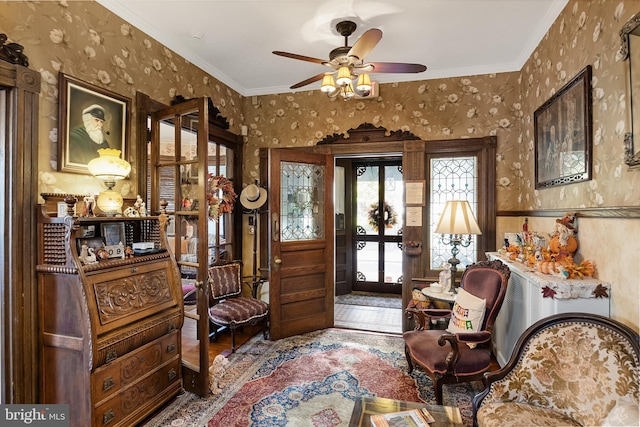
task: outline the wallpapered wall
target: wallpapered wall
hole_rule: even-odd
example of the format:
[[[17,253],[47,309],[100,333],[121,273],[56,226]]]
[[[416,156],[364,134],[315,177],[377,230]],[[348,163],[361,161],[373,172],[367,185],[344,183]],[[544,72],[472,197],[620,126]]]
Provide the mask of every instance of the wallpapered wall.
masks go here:
[[[245,98],[94,2],[2,2],[2,31],[24,46],[32,67],[42,73],[41,131],[42,141],[40,156],[42,190],[82,191],[95,180],[91,177],[79,180],[77,175],[55,173],[57,134],[57,72],[62,72],[132,98],[138,90],[166,104],[176,92],[187,97],[208,95],[230,122],[232,131],[238,133],[241,123],[248,126],[245,182],[258,176],[256,152],[258,147],[288,147],[315,144],[327,135],[344,132],[366,121],[391,130],[407,130],[426,140],[473,137],[490,134],[498,136],[498,210],[635,205],[640,201],[640,173],[628,173],[623,163],[623,134],[626,129],[624,63],[617,60],[620,27],[636,12],[638,1],[599,0],[586,2],[573,0],[566,8],[520,72],[429,80],[380,85],[380,96],[370,100],[329,100],[317,90],[312,91]],[[538,191],[534,190],[533,155],[533,112],[587,64],[593,65],[594,129],[594,179],[588,182]]]
[[[42,76],[39,165],[40,191],[78,193],[102,190],[91,176],[56,173],[58,88],[58,73],[62,72],[134,99],[137,90],[167,104],[175,93],[188,97],[209,96],[231,124],[231,132],[239,133],[240,125],[247,125],[244,183],[259,177],[257,151],[261,147],[288,147],[313,145],[328,135],[342,133],[365,122],[393,130],[407,130],[426,140],[462,138],[490,135],[498,136],[498,210],[515,210],[626,206],[640,206],[640,172],[628,172],[623,162],[623,135],[626,130],[625,63],[618,61],[619,29],[632,15],[640,11],[640,0],[571,0],[520,72],[429,80],[380,85],[380,96],[372,100],[331,101],[318,90],[245,98],[94,2],[0,2],[0,31],[24,46],[32,69],[39,70]],[[536,109],[588,64],[592,65],[594,148],[593,177],[591,181],[536,191],[534,181],[533,115]],[[580,247],[585,258],[595,259],[603,276],[624,291],[612,294],[612,314],[638,328],[638,274],[627,274],[640,267],[629,257],[640,249],[640,242],[630,241],[622,248],[611,244],[606,251],[600,243]],[[623,235],[640,231],[639,220],[610,220],[604,223],[593,220],[590,226],[596,229],[613,228]],[[498,220],[499,233],[513,228],[513,220]],[[125,195],[134,195],[135,191],[126,180],[120,187]],[[137,130],[132,127],[133,141]]]
[[[24,2],[0,2],[0,32],[6,33],[11,40],[23,45],[30,62],[30,68],[41,71],[42,85],[40,101],[39,191],[78,194],[102,191],[99,183],[91,176],[56,172],[58,131],[58,73],[64,73],[108,90],[131,98],[133,107],[137,90],[158,101],[168,105],[175,94],[191,97],[210,96],[215,105],[229,121],[231,132],[238,133],[242,119],[243,97],[183,58],[93,1],[66,1]],[[122,181],[118,186],[126,196],[135,196],[136,188],[131,188],[132,182]],[[131,140],[136,141],[135,115],[132,114]],[[132,164],[134,177],[137,159],[133,159]]]

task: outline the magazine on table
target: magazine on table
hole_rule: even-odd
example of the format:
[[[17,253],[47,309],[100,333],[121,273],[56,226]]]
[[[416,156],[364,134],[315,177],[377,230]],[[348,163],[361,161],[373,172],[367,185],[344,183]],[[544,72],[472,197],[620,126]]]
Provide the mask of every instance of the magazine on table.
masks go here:
[[[423,408],[384,414],[371,415],[371,425],[374,427],[428,427],[430,422],[431,423],[436,421],[428,411],[429,410]]]

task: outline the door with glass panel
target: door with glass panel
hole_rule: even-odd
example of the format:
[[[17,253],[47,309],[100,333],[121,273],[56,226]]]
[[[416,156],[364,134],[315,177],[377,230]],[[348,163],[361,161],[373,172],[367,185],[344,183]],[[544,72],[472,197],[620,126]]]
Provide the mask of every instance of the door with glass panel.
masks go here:
[[[168,232],[169,242],[176,259],[183,290],[193,288],[191,296],[184,299],[184,320],[181,344],[184,388],[201,396],[207,396],[209,392],[209,291],[207,280],[208,266],[219,260],[229,260],[233,258],[233,219],[230,213],[224,212],[216,202],[222,199],[221,189],[212,186],[212,182],[233,178],[234,166],[233,151],[215,140],[207,123],[209,104],[206,97],[185,102],[154,113],[151,118],[152,139],[151,148],[151,198],[154,211],[165,209],[172,219]]]
[[[354,209],[352,258],[353,262],[353,290],[402,294],[402,251],[403,203],[404,191],[401,158],[364,162],[356,161],[352,163]]]
[[[333,304],[334,278],[333,240],[334,232],[333,193],[333,159],[331,155],[309,153],[283,149],[268,149],[263,168],[263,182],[269,182],[268,217],[268,227],[260,227],[267,233],[260,239],[268,243],[267,250],[262,251],[263,265],[269,265],[270,323],[270,335],[273,340],[333,326],[334,316]]]

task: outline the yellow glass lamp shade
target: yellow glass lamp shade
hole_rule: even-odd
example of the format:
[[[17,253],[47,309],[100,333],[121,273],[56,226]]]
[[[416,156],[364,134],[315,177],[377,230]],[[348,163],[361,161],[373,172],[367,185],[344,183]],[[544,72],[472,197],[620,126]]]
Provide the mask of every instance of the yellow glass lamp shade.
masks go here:
[[[92,159],[87,166],[90,173],[97,178],[103,180],[108,189],[100,194],[96,202],[99,209],[107,216],[114,216],[122,212],[123,199],[121,194],[113,189],[115,185],[116,181],[126,178],[129,174],[131,170],[131,165],[120,157],[121,151],[116,149],[98,149],[99,157]]]
[[[335,81],[334,80],[332,74],[325,74],[322,81],[321,91],[325,93],[331,93],[335,91],[336,89]]]
[[[358,76],[357,84],[356,87],[358,91],[363,92],[369,92],[371,89],[371,82],[370,77],[368,74],[364,73]]]
[[[349,68],[344,66],[339,68],[336,83],[341,86],[345,86],[351,83],[352,77],[351,78],[351,73]]]
[[[354,93],[353,87],[351,83],[347,84],[342,90],[342,95],[345,99],[349,99],[355,96],[355,91]]]

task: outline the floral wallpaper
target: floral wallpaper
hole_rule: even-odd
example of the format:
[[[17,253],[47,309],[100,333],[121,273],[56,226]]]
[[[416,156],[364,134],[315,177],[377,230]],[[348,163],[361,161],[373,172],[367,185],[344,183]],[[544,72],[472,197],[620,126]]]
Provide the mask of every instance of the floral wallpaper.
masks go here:
[[[99,5],[91,1],[25,2],[1,2],[0,24],[11,39],[24,45],[32,66],[42,74],[40,175],[42,191],[82,192],[95,181],[92,177],[56,173],[58,73],[62,72],[132,98],[140,91],[159,101],[168,103],[175,93],[188,97],[208,95],[231,124],[231,130],[238,133],[241,125],[248,125],[244,182],[259,176],[257,154],[258,147],[290,147],[316,144],[327,135],[342,133],[365,122],[393,130],[407,130],[426,140],[462,138],[489,135],[498,136],[498,210],[638,205],[640,198],[640,174],[628,172],[623,162],[623,135],[627,128],[624,71],[625,63],[618,60],[619,28],[636,12],[638,1],[596,0],[569,3],[520,72],[438,79],[380,85],[379,97],[373,99],[345,101],[327,99],[319,90],[245,98]],[[594,146],[593,177],[591,181],[535,191],[533,112],[589,63],[593,66],[593,100]]]
[[[499,148],[498,167],[501,209],[517,209],[517,182],[513,176],[520,172],[521,165],[507,162],[508,158],[518,158],[519,134],[523,113],[518,90],[518,73],[504,73],[487,75],[387,84],[381,84],[378,98],[345,101],[338,99],[330,99],[318,91],[271,95],[258,97],[258,105],[248,105],[245,113],[249,134],[245,151],[250,154],[245,159],[245,171],[253,180],[259,177],[257,153],[259,147],[286,147],[314,145],[328,135],[344,133],[366,122],[392,130],[408,131],[426,140],[458,139],[497,135]]]
[[[132,99],[131,141],[135,141],[137,133],[135,126],[135,98],[137,90],[162,103],[169,104],[174,95],[179,94],[186,97],[209,96],[215,105],[228,120],[232,132],[239,133],[244,101],[243,97],[197,67],[93,1],[48,1],[44,2],[2,1],[0,5],[0,32],[6,33],[12,41],[22,44],[30,62],[30,68],[38,70],[42,77],[40,104],[39,192],[61,192],[81,194],[91,191],[98,192],[103,190],[92,176],[57,172],[58,114],[58,75],[64,73]],[[130,187],[134,181],[124,181],[116,187],[126,196],[135,196],[136,189]],[[132,160],[132,175],[135,177],[137,158]]]
[[[380,85],[378,98],[348,101],[330,100],[318,90],[245,98],[158,42],[93,1],[0,1],[0,31],[24,46],[32,68],[41,72],[39,172],[40,191],[78,193],[102,191],[95,179],[89,176],[56,172],[58,134],[58,73],[62,72],[133,99],[138,90],[167,105],[175,94],[191,97],[208,96],[230,123],[232,132],[239,134],[241,126],[247,125],[243,183],[259,177],[257,150],[261,147],[290,147],[314,145],[328,135],[345,132],[366,122],[392,130],[409,131],[426,140],[454,139],[497,135],[497,210],[534,210],[591,207],[640,206],[640,171],[629,172],[623,161],[623,134],[628,131],[625,74],[626,62],[620,61],[617,55],[620,44],[618,32],[627,20],[640,11],[640,0],[570,0],[521,70],[508,73],[431,79],[427,70],[422,81]],[[534,111],[590,63],[592,67],[593,115],[593,180],[536,191],[534,179]],[[617,220],[582,220],[594,231],[588,238],[584,233],[580,251],[587,258],[597,259],[600,273],[615,285],[612,297],[612,313],[638,328],[638,288],[639,264],[629,258],[640,249],[640,242],[602,245],[591,238],[612,226],[622,234],[640,232],[639,220]],[[513,231],[513,221],[505,217],[498,220],[498,236],[503,231]],[[116,187],[126,196],[136,195],[128,180]],[[134,110],[132,117],[132,142],[136,135]],[[138,160],[133,158],[133,175]],[[536,227],[538,221],[533,217],[531,226]]]

